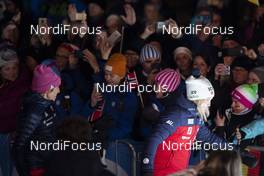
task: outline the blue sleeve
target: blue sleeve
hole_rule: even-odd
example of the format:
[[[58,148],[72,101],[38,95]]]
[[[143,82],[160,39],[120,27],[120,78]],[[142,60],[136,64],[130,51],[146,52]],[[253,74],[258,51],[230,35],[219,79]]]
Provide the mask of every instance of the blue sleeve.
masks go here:
[[[132,132],[134,120],[136,113],[138,109],[138,102],[135,94],[132,94],[132,96],[129,96],[126,100],[124,104],[124,109],[121,114],[120,112],[118,119],[116,121],[116,126],[109,131],[109,140],[111,141],[115,140],[129,137],[130,133]]]
[[[240,129],[246,134],[244,139],[242,140],[254,138],[259,135],[264,134],[264,118],[261,119],[257,120],[256,120],[245,126]]]
[[[226,143],[226,140],[225,139],[218,136],[209,130],[209,128],[204,125],[201,125],[201,126],[196,137],[197,140],[200,141],[210,143],[216,143],[220,144],[222,143]]]
[[[157,149],[159,145],[160,144],[174,132],[176,131],[177,125],[174,123],[172,123],[170,116],[164,116],[160,118],[160,121],[156,127],[154,133],[152,134],[147,142],[143,157],[143,171],[147,172],[150,171],[150,173],[153,169],[154,160]]]

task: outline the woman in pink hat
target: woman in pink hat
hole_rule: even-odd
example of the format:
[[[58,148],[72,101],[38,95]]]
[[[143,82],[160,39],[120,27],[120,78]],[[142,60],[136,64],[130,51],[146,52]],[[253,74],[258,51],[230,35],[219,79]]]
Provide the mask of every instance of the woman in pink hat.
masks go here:
[[[55,139],[54,134],[54,121],[56,117],[54,106],[54,102],[57,95],[60,91],[59,87],[61,83],[61,79],[58,74],[59,72],[54,68],[49,67],[45,65],[39,65],[35,68],[34,72],[31,89],[33,90],[24,96],[23,105],[19,117],[18,122],[17,135],[15,140],[14,149],[16,165],[17,170],[20,176],[39,176],[44,175],[45,171],[45,163],[49,157],[49,150],[40,150],[38,144],[54,142]]]

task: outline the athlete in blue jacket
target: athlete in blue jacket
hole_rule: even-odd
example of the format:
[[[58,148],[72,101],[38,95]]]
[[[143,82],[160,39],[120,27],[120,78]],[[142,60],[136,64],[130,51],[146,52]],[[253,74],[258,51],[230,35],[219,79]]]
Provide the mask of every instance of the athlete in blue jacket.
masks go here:
[[[156,126],[155,131],[149,139],[143,157],[143,172],[148,173],[152,173],[156,176],[162,176],[174,173],[180,170],[188,168],[191,147],[195,140],[210,143],[210,144],[215,143],[215,145],[211,145],[212,149],[232,149],[232,146],[227,144],[223,139],[218,137],[212,133],[208,128],[204,126],[203,120],[208,114],[208,104],[214,95],[213,89],[210,83],[207,79],[202,77],[198,79],[191,77],[186,81],[187,87],[187,93],[188,99],[183,91],[176,91],[180,81],[180,77],[178,72],[170,69],[166,69],[157,74],[155,79],[157,86],[163,87],[167,87],[167,92],[158,92],[157,95],[165,105],[165,110],[161,115],[159,124]],[[179,80],[176,84],[172,80]],[[167,98],[169,102],[165,102]]]

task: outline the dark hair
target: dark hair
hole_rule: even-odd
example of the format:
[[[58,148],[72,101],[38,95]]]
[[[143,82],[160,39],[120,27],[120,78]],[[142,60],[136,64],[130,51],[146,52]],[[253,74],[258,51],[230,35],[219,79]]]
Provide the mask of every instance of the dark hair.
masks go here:
[[[241,159],[239,153],[235,151],[224,151],[218,150],[220,151],[213,151],[206,160],[205,163],[205,167],[199,171],[198,176],[240,176],[241,172]]]
[[[57,129],[57,137],[60,139],[65,140],[69,140],[73,142],[88,142],[92,140],[92,128],[90,124],[87,120],[82,117],[76,116],[78,117],[69,117],[64,120],[59,126]]]
[[[200,56],[204,61],[207,65],[209,68],[211,66],[211,62],[209,56],[207,54],[203,53],[199,53],[195,54],[193,58],[196,59],[194,58]]]

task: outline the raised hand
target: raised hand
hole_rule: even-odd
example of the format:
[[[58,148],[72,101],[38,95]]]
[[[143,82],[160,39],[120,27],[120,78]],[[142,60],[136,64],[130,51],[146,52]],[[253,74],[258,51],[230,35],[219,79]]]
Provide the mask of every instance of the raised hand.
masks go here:
[[[154,33],[155,33],[155,25],[153,24],[149,25],[146,26],[144,32],[139,36],[143,39],[146,39],[147,38]]]
[[[68,10],[68,15],[70,19],[70,21],[75,21],[77,10],[75,4],[70,4],[69,3],[68,8],[67,12]]]
[[[107,42],[107,37],[103,35],[100,35],[99,38],[99,46],[101,54],[102,59],[106,60],[108,59],[113,47],[115,46],[110,45],[108,41]]]
[[[168,27],[170,27],[171,30],[170,33],[172,37],[177,39],[181,37],[182,37],[182,34],[179,29],[179,33],[175,34],[174,32],[173,34],[173,28],[179,28],[178,24],[174,20],[170,18],[171,19],[166,20],[165,23],[166,23]]]
[[[12,17],[12,19],[16,24],[20,24],[21,18],[21,14],[20,10],[17,14]]]
[[[121,16],[121,17],[125,23],[132,26],[133,25],[136,23],[136,14],[134,8],[129,4],[125,4],[124,7],[125,12],[126,16],[122,15]]]
[[[215,120],[216,126],[220,127],[221,126],[225,126],[225,117],[223,116],[224,117],[220,116],[219,111],[217,111],[217,114],[214,120]]]
[[[238,143],[239,144],[240,144],[242,137],[241,133],[240,132],[239,128],[236,128],[236,136]]]
[[[96,89],[96,87],[95,85],[92,93],[91,96],[91,106],[94,107],[98,104],[97,103],[103,100],[103,97],[101,93],[97,91],[99,90]]]
[[[227,70],[227,66],[225,64],[221,63],[217,64],[214,71],[215,73],[215,79],[218,80],[219,79],[219,75],[220,76],[226,75]]]
[[[93,68],[94,72],[94,73],[98,73],[100,71],[98,62],[97,61],[95,56],[87,49],[83,50],[83,52],[84,56],[83,56],[91,66]]]
[[[256,52],[252,49],[248,49],[247,47],[243,46],[242,48],[244,49],[246,57],[247,55],[249,59],[253,60],[257,59],[257,55]]]

